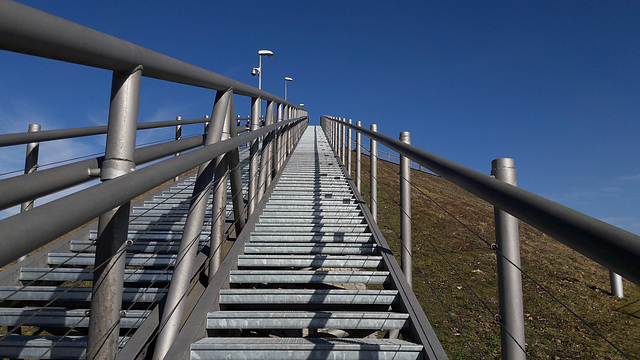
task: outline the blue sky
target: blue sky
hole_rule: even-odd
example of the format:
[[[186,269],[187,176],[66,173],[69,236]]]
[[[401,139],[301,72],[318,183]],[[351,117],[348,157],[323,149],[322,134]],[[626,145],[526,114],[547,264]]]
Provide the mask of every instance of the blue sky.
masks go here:
[[[258,65],[257,49],[271,49],[276,55],[263,59],[263,89],[284,97],[284,76],[290,76],[289,101],[305,104],[315,125],[322,114],[351,118],[366,125],[377,122],[379,131],[394,137],[404,130],[411,131],[413,144],[476,170],[489,173],[492,158],[515,157],[520,187],[636,233],[640,233],[640,90],[640,1],[265,1],[106,1],[26,0],[22,3],[244,82],[258,86],[249,71]],[[30,122],[39,122],[47,129],[107,124],[111,73],[106,71],[0,51],[0,133],[25,131]],[[147,79],[143,80],[139,121],[200,117],[211,110],[214,92]],[[103,150],[103,136],[81,140],[52,142],[42,146],[42,163],[93,153]],[[21,168],[24,148],[0,148],[0,173]],[[140,133],[138,143],[172,137],[171,131]],[[249,102],[238,98],[235,109],[239,115],[249,115]]]

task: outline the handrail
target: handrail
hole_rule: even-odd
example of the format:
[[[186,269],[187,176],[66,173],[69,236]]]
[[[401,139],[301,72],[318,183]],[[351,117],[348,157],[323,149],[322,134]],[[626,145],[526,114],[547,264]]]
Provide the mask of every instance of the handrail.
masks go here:
[[[7,134],[0,134],[0,147],[47,141],[73,138],[87,136],[107,134],[107,125],[99,126],[73,128],[65,129],[47,130],[35,132],[27,132]],[[167,121],[145,122],[137,123],[137,130],[159,128],[164,127],[202,123],[206,122],[211,120],[205,118],[200,118],[196,119],[172,120]]]
[[[614,271],[640,286],[640,236],[636,235],[517,187],[511,185],[411,145],[405,144],[388,136],[327,116],[321,116],[322,120],[332,121],[357,131],[379,142],[416,162],[478,197],[522,220],[589,258]]]
[[[0,210],[14,206],[30,199],[39,198],[70,187],[92,180],[100,175],[100,169],[104,156],[83,160],[49,169],[44,170],[0,180]],[[134,155],[134,160],[137,165],[141,165],[176,153],[186,151],[204,144],[204,139],[201,134],[183,139],[144,147],[136,149]]]
[[[246,84],[120,39],[47,13],[10,0],[0,0],[0,49],[116,71],[129,73],[138,66],[142,66],[142,76],[216,90],[234,89],[234,93],[273,101],[299,109],[300,107],[274,95]]]
[[[15,215],[0,221],[0,234],[4,234],[0,240],[0,247],[5,249],[0,255],[0,266],[3,266],[35,249],[93,219],[107,211],[118,206],[143,193],[150,190],[206,161],[213,159],[272,131],[309,118],[305,116],[283,121],[181,155],[146,167],[37,207],[29,211]]]

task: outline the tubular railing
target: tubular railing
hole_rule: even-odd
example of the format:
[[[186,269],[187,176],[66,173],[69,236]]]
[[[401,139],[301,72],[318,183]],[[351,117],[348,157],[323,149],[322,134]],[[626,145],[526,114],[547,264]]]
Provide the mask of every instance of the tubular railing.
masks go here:
[[[498,277],[500,312],[496,315],[500,318],[502,345],[502,356],[506,359],[522,359],[526,356],[524,342],[524,317],[522,313],[522,292],[517,219],[524,221],[585,256],[611,270],[612,275],[619,274],[640,286],[640,236],[628,232],[516,187],[513,160],[504,158],[493,160],[492,176],[483,174],[408,144],[408,134],[404,134],[405,141],[397,140],[377,132],[377,126],[373,123],[370,130],[340,118],[322,115],[321,124],[338,157],[342,160],[346,171],[350,173],[352,150],[358,155],[365,147],[358,136],[364,135],[370,139],[370,188],[371,210],[373,217],[377,217],[377,175],[378,143],[398,153],[400,169],[400,183],[409,181],[408,168],[426,169],[495,206],[496,244],[491,245],[498,255]],[[403,269],[406,273],[407,281],[411,282],[411,264],[410,222],[401,219],[401,248]],[[401,217],[410,217],[411,211],[406,190],[400,190]],[[355,176],[356,182],[360,181],[360,167],[357,163]],[[351,141],[353,129],[357,134],[355,143]],[[615,284],[612,276],[612,293],[616,295]],[[618,351],[618,347],[604,339]],[[409,162],[415,162],[418,166],[411,166]]]
[[[230,179],[236,232],[241,232],[247,217],[292,150],[308,120],[305,110],[276,96],[251,86],[108,35],[9,0],[1,0],[0,5],[0,49],[104,69],[113,71],[108,126],[0,135],[0,147],[101,134],[107,134],[104,156],[0,180],[0,210],[100,177],[102,183],[71,194],[0,221],[0,244],[5,250],[0,255],[0,266],[6,265],[99,216],[89,327],[87,358],[115,358],[117,352],[126,249],[131,243],[127,238],[130,206],[132,199],[198,166],[198,174],[191,199],[191,205],[182,237],[178,257],[160,321],[145,327],[144,333],[131,342],[147,344],[152,336],[158,336],[154,357],[161,359],[172,344],[183,317],[184,300],[195,272],[205,269],[192,239],[199,239],[212,182],[216,190],[213,196],[214,213],[223,215],[213,219],[210,249],[218,249],[224,235],[226,192],[226,177]],[[217,91],[211,118],[143,123],[137,123],[141,76]],[[181,139],[181,133],[177,131],[175,141],[135,149],[136,130],[206,122],[205,135]],[[250,144],[249,207],[245,209],[239,166],[239,148]],[[248,119],[235,117],[234,99],[236,95],[251,97],[251,115]],[[214,277],[220,251],[211,255],[209,275]],[[260,112],[262,101],[266,101],[267,112],[262,123]],[[141,169],[136,166],[169,157]],[[240,125],[239,120],[249,120],[249,125]],[[154,335],[157,328],[162,329],[159,335]]]

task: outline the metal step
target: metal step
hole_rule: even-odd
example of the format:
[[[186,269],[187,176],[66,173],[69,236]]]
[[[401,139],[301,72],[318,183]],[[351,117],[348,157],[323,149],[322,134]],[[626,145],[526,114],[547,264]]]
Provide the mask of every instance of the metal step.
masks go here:
[[[367,359],[390,360],[422,359],[421,353],[423,346],[402,340],[382,339],[362,339],[346,338],[342,339],[320,338],[205,338],[191,345],[191,359],[205,360],[225,358],[232,359],[272,359],[276,360],[291,359],[324,360],[328,359],[359,360]]]
[[[280,233],[293,232],[315,232],[313,233],[321,232],[344,233],[359,233],[367,231],[369,227],[368,224],[351,224],[347,225],[321,224],[299,224],[295,225],[279,224],[256,224],[255,229],[256,232],[276,232]]]
[[[335,243],[328,243],[323,243],[250,243],[245,245],[245,254],[321,254],[344,255],[375,255],[379,253],[376,245],[372,243],[365,244]]]
[[[408,325],[408,314],[389,312],[344,312],[340,311],[334,312],[329,311],[319,312],[268,311],[221,311],[209,313],[207,319],[207,329],[333,329],[356,330],[375,330],[406,329]]]
[[[0,301],[27,301],[36,302],[53,301],[62,303],[67,302],[89,302],[91,298],[91,287],[67,287],[45,286],[0,286]],[[123,288],[123,303],[146,303],[159,301],[164,294],[166,290],[157,288]]]
[[[23,359],[84,359],[86,356],[87,338],[82,336],[66,336],[62,337],[56,336],[27,336],[9,335],[0,342],[0,358]],[[128,337],[120,337],[118,347],[122,349],[129,339]]]
[[[48,282],[83,281],[92,281],[93,277],[93,269],[81,268],[22,268],[18,279],[23,282],[39,281]],[[125,269],[124,279],[125,283],[148,283],[165,284],[170,282],[173,271],[169,270],[141,269]]]
[[[310,267],[315,268],[366,268],[377,269],[381,264],[382,260],[382,256],[358,256],[354,255],[350,256],[314,255],[309,255],[305,256],[301,255],[240,255],[238,259],[238,267],[263,267],[268,268],[281,267],[304,268]]]
[[[126,266],[169,267],[174,266],[176,255],[174,254],[126,254]],[[49,253],[48,255],[47,264],[54,266],[60,265],[69,266],[95,266],[95,254],[89,253]]]
[[[89,309],[77,309],[73,310],[44,308],[0,308],[0,324],[7,326],[27,326],[50,327],[81,328],[87,328],[89,325]],[[150,313],[148,310],[129,310],[124,312],[120,320],[120,328],[138,328]]]
[[[219,299],[221,305],[239,305],[254,304],[277,305],[285,304],[298,305],[341,305],[346,306],[379,305],[390,306],[395,303],[397,296],[397,290],[357,290],[335,289],[226,289],[220,291],[220,295]]]
[[[233,270],[230,272],[229,283],[234,284],[266,283],[273,284],[342,284],[350,283],[371,284],[383,284],[388,280],[389,272],[383,271],[333,271],[323,270],[313,271],[291,270]]]
[[[135,240],[132,245],[127,247],[127,253],[161,253],[165,254],[170,253],[177,253],[180,245],[180,239],[175,239],[171,240],[160,241],[146,240]],[[74,252],[95,253],[96,249],[93,241],[89,240],[72,240],[70,244],[70,250]],[[207,241],[201,240],[199,246],[205,245]]]
[[[262,242],[298,242],[321,243],[329,242],[344,243],[367,243],[372,241],[372,233],[317,233],[299,232],[277,233],[251,232],[251,243]]]

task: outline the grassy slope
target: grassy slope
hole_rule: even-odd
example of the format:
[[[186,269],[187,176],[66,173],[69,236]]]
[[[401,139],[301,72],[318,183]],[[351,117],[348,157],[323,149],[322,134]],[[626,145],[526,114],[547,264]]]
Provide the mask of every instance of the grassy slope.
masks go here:
[[[491,359],[500,357],[500,329],[492,314],[498,312],[496,265],[496,253],[486,244],[494,242],[494,223],[492,206],[441,178],[412,170],[412,193],[414,280],[415,291],[450,358],[472,358]],[[640,288],[625,280],[625,299],[620,299],[610,296],[608,271],[601,266],[520,221],[521,258],[523,271],[573,310],[633,359],[640,356]],[[526,341],[528,357],[534,359],[618,359],[624,357],[577,319],[531,280],[524,276],[523,283]],[[379,225],[395,254],[399,254],[399,212],[398,165],[378,161],[378,201]],[[362,156],[362,192],[369,205],[369,157]],[[445,208],[479,236],[474,234],[441,209],[436,203]],[[355,155],[351,171],[355,175]]]

